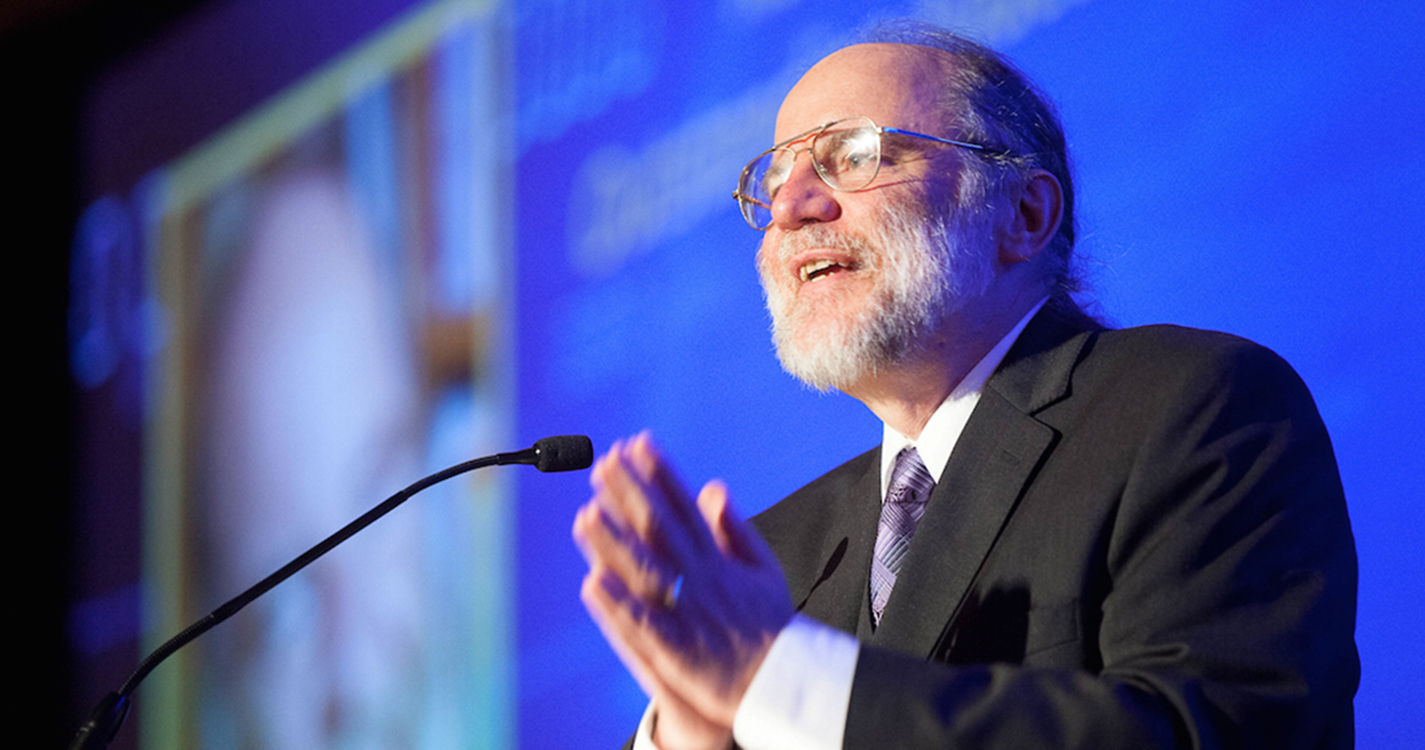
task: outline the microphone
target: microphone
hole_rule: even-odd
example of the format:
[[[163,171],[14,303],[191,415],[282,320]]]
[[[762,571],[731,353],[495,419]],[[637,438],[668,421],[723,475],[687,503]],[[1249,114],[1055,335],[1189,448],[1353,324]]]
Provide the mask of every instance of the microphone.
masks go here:
[[[130,709],[129,697],[143,679],[161,662],[185,645],[230,617],[257,598],[427,487],[463,473],[490,465],[532,464],[541,472],[558,472],[584,469],[592,465],[593,451],[591,440],[581,434],[543,438],[526,450],[473,459],[420,479],[381,503],[250,588],[222,605],[172,638],[146,657],[118,691],[109,693],[101,700],[69,745],[69,750],[86,750],[107,747],[120,728]]]
[[[518,452],[497,454],[497,464],[533,464],[540,472],[560,472],[588,468],[593,462],[593,449],[591,441],[587,436],[577,435],[549,437],[539,440],[530,448]]]

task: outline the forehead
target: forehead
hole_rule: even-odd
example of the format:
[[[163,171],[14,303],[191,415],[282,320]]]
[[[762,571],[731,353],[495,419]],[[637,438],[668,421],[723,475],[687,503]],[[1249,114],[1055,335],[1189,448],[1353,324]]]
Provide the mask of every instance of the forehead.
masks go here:
[[[866,44],[844,48],[822,60],[807,72],[785,98],[778,115],[774,141],[779,142],[831,121],[859,115],[868,116],[879,125],[936,133],[944,123],[938,107],[944,96],[949,69],[955,63],[949,53],[931,48],[899,44]]]

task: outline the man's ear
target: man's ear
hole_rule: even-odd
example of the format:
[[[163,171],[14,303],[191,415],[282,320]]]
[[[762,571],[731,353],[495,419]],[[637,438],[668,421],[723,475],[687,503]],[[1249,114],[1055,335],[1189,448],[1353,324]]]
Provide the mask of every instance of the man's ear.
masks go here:
[[[999,259],[1002,264],[1008,266],[1032,259],[1048,246],[1057,233],[1062,219],[1063,207],[1063,194],[1059,181],[1051,174],[1042,170],[1035,170],[1029,175],[1012,206],[1013,214],[1008,226],[1000,237]]]

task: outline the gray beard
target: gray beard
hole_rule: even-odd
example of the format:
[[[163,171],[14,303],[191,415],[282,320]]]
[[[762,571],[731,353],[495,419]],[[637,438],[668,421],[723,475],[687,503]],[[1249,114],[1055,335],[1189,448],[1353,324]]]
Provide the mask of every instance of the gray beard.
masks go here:
[[[906,204],[886,207],[868,237],[850,236],[819,225],[783,234],[777,253],[784,259],[815,246],[849,252],[881,280],[868,303],[859,310],[820,311],[796,308],[794,285],[780,278],[769,278],[764,267],[762,278],[777,355],[784,370],[810,387],[821,391],[846,389],[863,378],[911,360],[935,339],[951,314],[985,291],[990,281],[989,222],[967,221],[966,212],[934,212],[929,218]],[[784,266],[778,264],[773,273],[785,274]]]

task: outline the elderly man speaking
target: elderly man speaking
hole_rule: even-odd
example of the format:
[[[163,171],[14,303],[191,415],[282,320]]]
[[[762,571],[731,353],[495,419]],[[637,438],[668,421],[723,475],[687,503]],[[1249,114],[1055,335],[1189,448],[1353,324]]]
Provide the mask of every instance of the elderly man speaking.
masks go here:
[[[1049,102],[999,54],[934,28],[902,25],[875,42],[846,47],[813,66],[788,94],[778,114],[774,146],[746,166],[735,195],[749,224],[765,233],[757,260],[784,369],[815,388],[840,390],[864,402],[885,424],[881,445],[828,472],[747,524],[730,511],[727,487],[713,481],[693,499],[645,434],[614,446],[592,470],[593,498],[575,518],[574,536],[589,563],[582,599],[611,645],[653,699],[634,744],[662,748],[1110,748],[1339,748],[1353,745],[1352,700],[1360,671],[1353,640],[1356,575],[1354,546],[1332,449],[1312,399],[1291,368],[1268,350],[1233,336],[1165,326],[1110,331],[1079,311],[1072,299],[1073,195],[1063,131]]]

